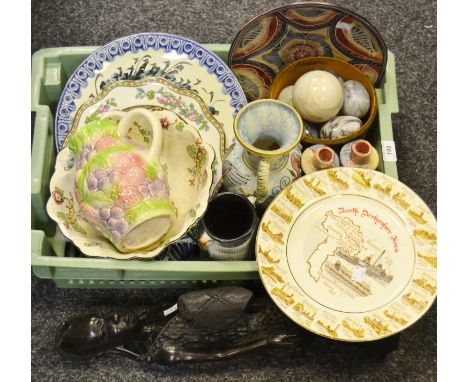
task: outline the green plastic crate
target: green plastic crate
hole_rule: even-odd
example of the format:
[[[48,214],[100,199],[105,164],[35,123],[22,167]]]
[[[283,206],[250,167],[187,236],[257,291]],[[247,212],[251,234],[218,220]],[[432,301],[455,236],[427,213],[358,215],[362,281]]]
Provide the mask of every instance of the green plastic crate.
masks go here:
[[[72,48],[52,48],[39,50],[32,56],[32,110],[35,114],[35,119],[31,159],[31,209],[32,219],[31,242],[31,263],[34,274],[40,278],[53,279],[58,287],[77,288],[101,288],[182,287],[191,287],[195,284],[241,283],[259,279],[255,261],[235,261],[231,262],[213,261],[169,261],[117,260],[77,257],[73,255],[78,251],[61,232],[56,224],[48,217],[45,206],[49,196],[49,181],[54,168],[56,155],[54,145],[54,113],[62,90],[69,76],[80,63],[98,47],[74,47]],[[381,161],[378,170],[397,178],[396,162],[386,162],[382,160],[382,151],[381,140],[393,141],[391,114],[398,112],[398,105],[395,70],[395,59],[393,53],[389,52],[386,72],[381,88],[377,89],[378,103],[378,115],[367,137],[375,146],[379,153]],[[205,46],[226,61],[230,45],[226,44],[208,44]]]

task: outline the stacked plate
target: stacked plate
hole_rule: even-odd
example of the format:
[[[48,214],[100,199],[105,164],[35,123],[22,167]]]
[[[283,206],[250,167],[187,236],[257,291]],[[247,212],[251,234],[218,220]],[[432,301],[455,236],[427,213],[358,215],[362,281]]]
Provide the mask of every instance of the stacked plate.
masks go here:
[[[58,154],[55,173],[51,181],[51,197],[48,203],[48,213],[59,225],[63,233],[75,243],[83,253],[89,256],[108,257],[120,259],[137,258],[152,258],[161,253],[166,246],[180,238],[204,214],[209,198],[221,187],[221,169],[226,149],[234,140],[233,121],[237,111],[248,102],[240,85],[230,70],[220,58],[200,45],[186,38],[162,33],[144,33],[118,39],[98,49],[81,63],[68,80],[57,107],[55,129],[56,147]],[[163,130],[163,144],[160,162],[168,168],[167,175],[172,201],[177,210],[177,218],[171,229],[158,246],[150,251],[139,251],[126,254],[121,253],[97,230],[83,217],[74,193],[74,179],[76,171],[68,144],[72,136],[85,125],[93,121],[108,118],[118,121],[129,111],[136,108],[144,108],[153,112],[160,122]],[[129,130],[128,138],[137,144],[149,146],[152,139],[152,132],[136,127]],[[197,178],[189,169],[195,166],[203,167],[204,176]],[[201,146],[205,153],[201,164],[195,151],[189,148]]]
[[[384,76],[387,59],[387,51],[383,38],[375,27],[362,16],[350,10],[337,5],[314,2],[299,2],[278,7],[258,15],[244,25],[231,44],[228,61],[234,73],[241,83],[249,100],[269,97],[272,83],[277,73],[288,64],[307,57],[331,57],[352,64],[359,70],[377,87]]]
[[[304,176],[283,190],[268,207],[261,221],[256,244],[257,262],[262,281],[271,298],[290,319],[312,332],[328,338],[352,342],[360,342],[378,340],[402,331],[417,321],[429,308],[436,298],[437,239],[435,218],[423,201],[404,184],[380,172],[362,169],[342,167],[320,171]]]

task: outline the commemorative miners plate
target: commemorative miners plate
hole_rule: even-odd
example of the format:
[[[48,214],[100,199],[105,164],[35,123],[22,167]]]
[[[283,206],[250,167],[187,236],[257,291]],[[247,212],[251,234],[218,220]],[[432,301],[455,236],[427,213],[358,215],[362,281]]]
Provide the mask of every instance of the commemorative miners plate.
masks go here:
[[[387,57],[386,46],[379,32],[372,24],[359,14],[337,5],[310,2],[280,6],[255,17],[245,25],[237,35],[231,45],[228,61],[229,65],[241,84],[249,100],[269,97],[270,87],[275,76],[284,66],[303,58],[322,56],[333,57],[356,66],[374,85],[378,86],[385,73]]]
[[[235,115],[247,102],[242,88],[229,68],[219,57],[196,42],[180,36],[163,33],[140,33],[115,40],[97,49],[80,64],[68,79],[58,103],[55,124],[55,140],[57,152],[61,149],[64,141],[70,130],[76,113],[84,103],[117,82],[129,80],[139,80],[149,77],[163,78],[182,89],[194,92],[203,100],[212,114],[223,126],[225,130],[228,148],[234,136],[232,127]]]
[[[269,206],[260,222],[256,245],[257,262],[261,279],[271,298],[290,319],[312,332],[332,339],[354,342],[372,341],[387,337],[406,329],[424,315],[436,298],[437,239],[435,218],[427,206],[415,193],[402,183],[378,171],[347,168],[338,168],[317,172],[301,178],[283,190]]]

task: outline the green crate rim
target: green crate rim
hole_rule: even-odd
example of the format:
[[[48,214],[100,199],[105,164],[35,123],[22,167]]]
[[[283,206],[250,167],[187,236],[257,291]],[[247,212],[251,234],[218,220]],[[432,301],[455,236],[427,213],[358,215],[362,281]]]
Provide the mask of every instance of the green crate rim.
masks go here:
[[[31,262],[33,273],[39,277],[55,280],[57,286],[70,288],[133,287],[187,286],[196,283],[241,280],[259,280],[256,261],[188,261],[184,262],[170,261],[123,260],[65,257],[65,246],[68,241],[61,233],[57,226],[52,234],[46,235],[46,226],[52,224],[45,210],[45,203],[48,196],[48,184],[55,159],[55,151],[53,139],[54,123],[51,106],[58,98],[66,81],[64,63],[70,64],[72,57],[76,65],[99,47],[90,46],[86,47],[66,47],[41,49],[32,56],[31,110],[36,113],[31,158],[31,207],[34,223],[31,232]],[[396,162],[386,162],[382,160],[380,140],[393,141],[391,114],[399,112],[398,103],[394,55],[388,50],[387,69],[380,88],[376,89],[378,100],[378,139],[374,142],[381,159],[381,171],[393,177],[398,178]],[[226,61],[230,44],[208,44],[204,46]]]

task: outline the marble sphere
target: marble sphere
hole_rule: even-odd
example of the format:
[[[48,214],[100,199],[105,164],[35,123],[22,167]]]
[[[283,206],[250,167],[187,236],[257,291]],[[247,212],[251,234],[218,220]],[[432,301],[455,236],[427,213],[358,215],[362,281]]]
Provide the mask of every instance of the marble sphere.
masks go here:
[[[320,137],[323,139],[336,139],[344,137],[349,135],[359,130],[362,126],[362,122],[359,118],[352,116],[340,116],[331,120],[324,124],[320,131]]]
[[[341,110],[341,113],[346,116],[363,117],[368,113],[370,106],[370,96],[366,89],[360,82],[353,80],[349,80],[343,83],[344,97],[343,106]]]
[[[311,138],[319,138],[319,133],[321,126],[321,124],[317,124],[309,122],[305,120],[303,120],[304,130],[304,136]]]
[[[291,106],[292,107],[294,107],[293,103],[293,99],[292,97],[294,85],[291,85],[284,88],[279,95],[277,99],[280,101],[284,102]]]
[[[325,122],[335,117],[342,107],[343,103],[343,88],[336,76],[326,71],[320,70],[313,70],[302,75],[295,83],[293,91],[293,102],[296,109],[303,118],[311,122]]]
[[[344,83],[344,81],[342,77],[338,75],[335,71],[329,70],[325,70],[327,71],[335,76],[341,84],[342,86]]]

